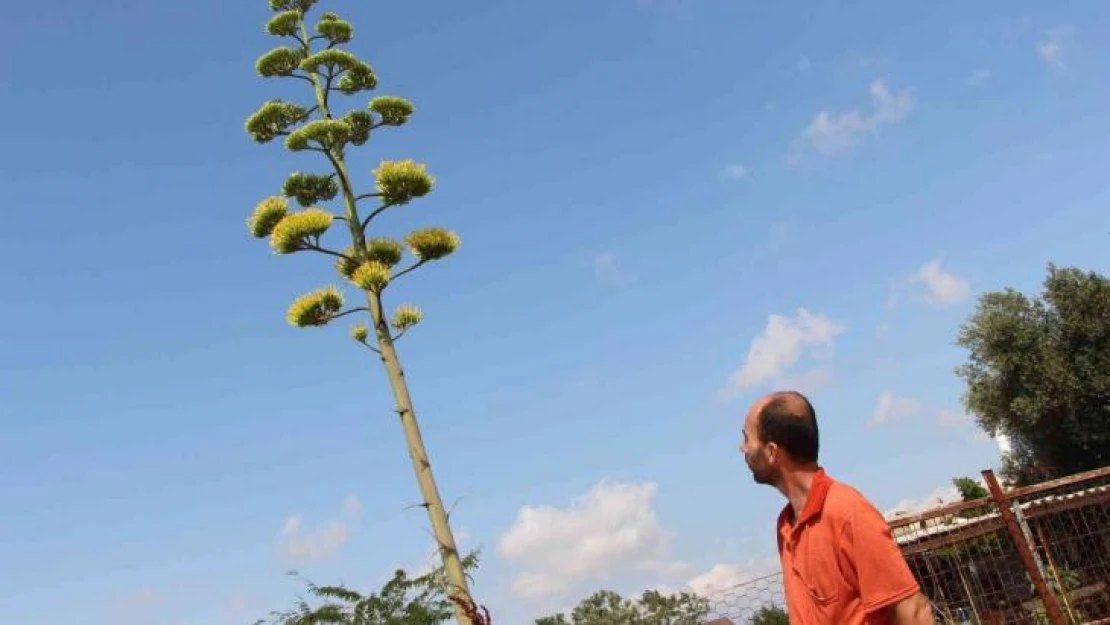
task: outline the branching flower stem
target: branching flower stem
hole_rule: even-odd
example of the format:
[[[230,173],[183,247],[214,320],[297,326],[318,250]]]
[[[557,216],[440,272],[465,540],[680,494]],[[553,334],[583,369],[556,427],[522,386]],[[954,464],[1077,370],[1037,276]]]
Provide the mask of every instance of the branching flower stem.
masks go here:
[[[448,586],[445,590],[456,606],[456,619],[460,625],[475,625],[464,606],[473,605],[465,572],[440,494],[434,478],[402,368],[386,318],[380,291],[367,291],[367,308],[357,308],[335,316],[339,316],[368,309],[373,325],[377,348],[366,345],[378,353],[388,375],[419,488],[423,497],[444,566]],[[333,166],[342,191],[345,209],[344,220],[352,237],[354,253],[358,260],[366,260],[368,255],[365,228],[373,217],[388,207],[388,203],[370,214],[365,223],[359,217],[357,201],[372,194],[360,196],[354,192],[342,147],[322,151]],[[315,90],[318,113],[325,119],[332,120],[328,97],[333,88],[331,83],[335,76],[328,77],[326,82],[319,72],[310,72],[309,79]],[[311,54],[311,38],[302,15],[300,22],[300,41],[306,57]],[[395,279],[421,266],[422,260],[407,269],[395,275]],[[314,250],[339,256],[343,255],[311,245]]]

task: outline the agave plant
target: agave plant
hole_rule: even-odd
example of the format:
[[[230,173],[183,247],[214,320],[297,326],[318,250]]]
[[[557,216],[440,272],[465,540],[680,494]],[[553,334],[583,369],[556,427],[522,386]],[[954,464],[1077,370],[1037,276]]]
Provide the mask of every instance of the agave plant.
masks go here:
[[[328,168],[324,173],[295,171],[286,178],[279,193],[260,200],[246,223],[251,237],[266,238],[275,254],[315,253],[331,257],[338,278],[360,294],[365,303],[347,307],[343,290],[333,283],[296,298],[287,311],[287,322],[298,327],[322,327],[348,315],[363,315],[368,322],[351,327],[350,336],[380,359],[389,380],[419,487],[443,563],[450,598],[460,624],[472,623],[464,606],[473,606],[464,570],[421,435],[416,414],[396,348],[397,339],[422,320],[422,310],[410,304],[399,305],[390,316],[386,311],[385,296],[387,289],[413,271],[451,255],[461,244],[457,233],[436,226],[414,230],[399,240],[375,232],[384,215],[432,192],[436,181],[423,165],[410,160],[385,160],[366,177],[353,175],[348,166],[348,151],[368,143],[375,134],[405,125],[416,110],[411,102],[397,96],[372,97],[365,106],[341,113],[335,107],[338,96],[357,96],[377,89],[378,77],[372,66],[343,48],[353,40],[353,25],[333,13],[324,13],[310,25],[309,15],[318,0],[268,0],[274,14],[264,29],[287,42],[262,55],[255,66],[260,77],[304,83],[311,99],[307,104],[271,98],[246,120],[246,132],[259,144],[281,139],[290,152],[316,154]],[[342,245],[329,247],[324,239],[343,238]],[[360,193],[360,186],[372,176],[372,188]]]

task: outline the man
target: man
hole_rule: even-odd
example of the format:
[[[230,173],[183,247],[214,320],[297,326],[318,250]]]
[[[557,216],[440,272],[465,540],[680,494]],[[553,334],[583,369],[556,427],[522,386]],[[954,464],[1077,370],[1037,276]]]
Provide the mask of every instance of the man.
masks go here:
[[[809,401],[800,393],[791,391],[774,393],[757,400],[746,416],[741,450],[756,482],[776,487],[788,501],[778,518],[777,535],[788,611],[792,625],[935,625],[931,608],[906,563],[882,515],[856,489],[830,478],[818,464],[818,428],[815,412]]]

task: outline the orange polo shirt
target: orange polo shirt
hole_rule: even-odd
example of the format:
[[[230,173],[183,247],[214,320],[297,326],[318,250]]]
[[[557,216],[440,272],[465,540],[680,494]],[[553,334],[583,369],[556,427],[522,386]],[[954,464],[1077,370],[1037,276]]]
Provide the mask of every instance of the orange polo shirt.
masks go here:
[[[778,519],[778,543],[788,609],[791,625],[874,625],[885,623],[881,610],[919,592],[919,585],[909,569],[882,514],[855,489],[832,479],[820,468],[814,477],[804,509],[796,523],[790,504],[785,507]]]

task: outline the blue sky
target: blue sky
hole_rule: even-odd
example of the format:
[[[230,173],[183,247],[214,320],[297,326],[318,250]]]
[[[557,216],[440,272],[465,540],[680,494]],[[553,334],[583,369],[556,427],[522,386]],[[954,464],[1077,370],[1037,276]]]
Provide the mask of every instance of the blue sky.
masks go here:
[[[382,94],[403,95],[418,106],[410,126],[380,134],[352,160],[362,185],[382,158],[416,158],[439,178],[435,194],[388,216],[383,234],[445,224],[464,239],[458,255],[396,286],[393,298],[422,305],[426,320],[400,346],[431,457],[464,544],[485,549],[475,591],[504,624],[568,605],[601,584],[626,591],[726,583],[766,568],[780,496],[751,483],[737,450],[743,410],[760,392],[788,385],[811,391],[823,424],[823,464],[889,510],[997,462],[997,448],[962,417],[954,335],[980,292],[1009,286],[1037,291],[1048,261],[1106,271],[1110,112],[1110,9],[1097,3],[952,5],[766,3],[686,0],[611,0],[604,2],[361,3],[339,0],[323,4],[355,23],[355,50],[379,71]],[[281,574],[293,567],[317,581],[377,585],[396,567],[420,568],[432,549],[411,471],[380,366],[346,339],[346,327],[298,332],[282,320],[290,298],[335,279],[326,260],[276,257],[246,235],[243,219],[291,170],[323,167],[312,158],[249,142],[242,120],[268,97],[303,97],[297,86],[258,79],[253,60],[275,43],[262,33],[267,3],[62,2],[46,11],[25,3],[11,7],[0,61],[9,148],[0,155],[6,225],[0,232],[0,427],[0,609],[12,623],[242,624],[291,602],[299,587]],[[622,534],[636,538],[608,549],[583,549],[581,538]]]

